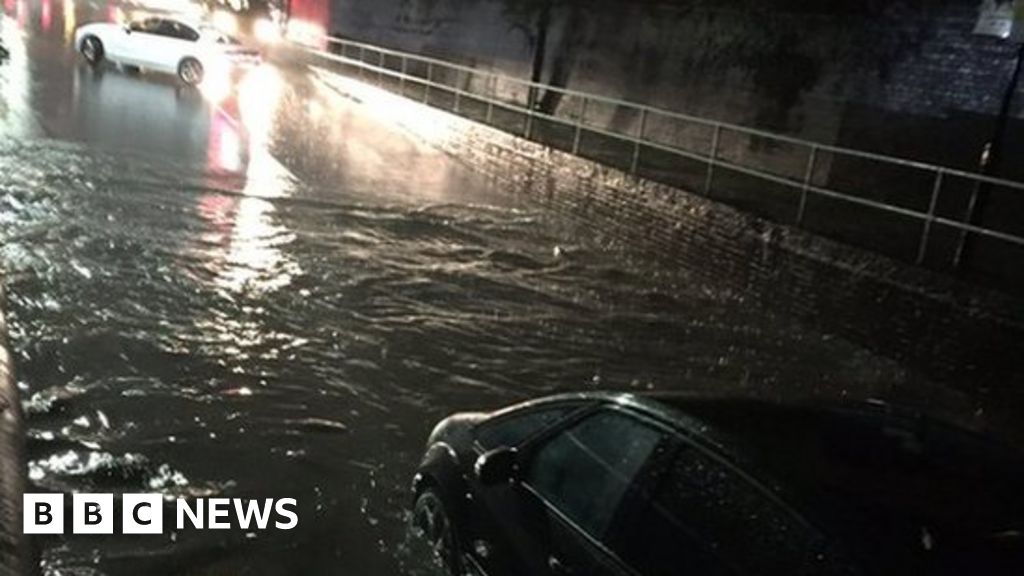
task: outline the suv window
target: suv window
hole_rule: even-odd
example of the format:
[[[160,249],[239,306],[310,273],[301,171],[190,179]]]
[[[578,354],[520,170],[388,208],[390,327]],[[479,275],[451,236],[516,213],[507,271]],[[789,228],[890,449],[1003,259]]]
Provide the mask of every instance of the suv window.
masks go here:
[[[515,447],[522,443],[528,437],[567,415],[573,407],[565,405],[552,406],[537,408],[523,413],[511,414],[492,421],[486,421],[479,426],[476,431],[477,440],[488,450],[499,447]]]
[[[650,485],[650,490],[632,510],[625,510],[616,522],[616,535],[610,546],[628,564],[645,576],[666,576],[679,573],[681,566],[700,574],[771,574],[826,573],[823,541],[815,530],[757,486],[723,463],[695,448],[682,446],[664,473]]]
[[[616,411],[606,410],[586,418],[555,436],[538,449],[529,465],[526,483],[562,513],[595,538],[603,538],[620,502],[626,494],[634,478],[664,437],[662,432],[627,414]]]

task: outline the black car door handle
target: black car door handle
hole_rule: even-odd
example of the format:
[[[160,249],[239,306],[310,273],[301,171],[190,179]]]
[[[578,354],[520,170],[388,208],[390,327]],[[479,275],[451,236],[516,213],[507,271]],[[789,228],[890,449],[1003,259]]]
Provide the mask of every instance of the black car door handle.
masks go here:
[[[548,564],[551,574],[558,576],[569,576],[573,573],[571,569],[555,556],[549,556],[548,560]]]

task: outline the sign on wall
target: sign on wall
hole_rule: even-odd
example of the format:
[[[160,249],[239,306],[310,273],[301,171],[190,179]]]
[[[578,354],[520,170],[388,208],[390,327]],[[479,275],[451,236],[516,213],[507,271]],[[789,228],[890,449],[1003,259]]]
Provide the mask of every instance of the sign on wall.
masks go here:
[[[1006,39],[1011,37],[1011,35],[1018,36],[1024,33],[1021,13],[1024,8],[1024,0],[982,0],[979,7],[978,19],[974,29],[974,34],[978,35],[989,36]],[[1015,20],[1019,23],[1015,27]]]

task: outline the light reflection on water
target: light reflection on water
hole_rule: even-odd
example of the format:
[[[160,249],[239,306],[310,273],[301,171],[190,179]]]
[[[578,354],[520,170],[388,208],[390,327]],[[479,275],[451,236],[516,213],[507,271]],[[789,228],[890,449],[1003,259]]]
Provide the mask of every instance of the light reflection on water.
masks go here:
[[[218,268],[216,283],[226,289],[237,292],[243,291],[262,292],[274,291],[286,287],[291,281],[291,276],[302,272],[294,262],[287,262],[279,246],[289,244],[295,236],[274,223],[274,205],[262,198],[249,196],[235,197],[213,194],[201,197],[199,208],[202,215],[209,219],[213,228],[203,236],[208,243],[223,245],[224,254]]]
[[[225,286],[235,290],[247,289],[266,292],[280,289],[289,285],[293,275],[301,274],[301,269],[294,263],[285,261],[277,245],[290,243],[294,236],[272,222],[273,205],[261,198],[245,197],[239,201],[227,259],[227,266],[221,280]]]
[[[61,17],[63,20],[63,26],[64,40],[65,44],[69,45],[73,42],[75,30],[77,26],[77,20],[75,0],[62,0],[62,6]]]

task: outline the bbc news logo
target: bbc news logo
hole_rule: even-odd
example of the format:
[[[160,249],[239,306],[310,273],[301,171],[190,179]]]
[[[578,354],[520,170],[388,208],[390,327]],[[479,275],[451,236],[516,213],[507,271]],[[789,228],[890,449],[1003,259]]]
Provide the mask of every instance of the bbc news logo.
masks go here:
[[[244,530],[265,529],[291,530],[298,525],[297,502],[294,498],[273,499],[200,498],[194,500],[178,499],[174,501],[175,529],[224,530],[235,528]],[[115,534],[115,518],[120,517],[120,534],[163,534],[165,527],[164,520],[165,502],[162,494],[123,494],[119,507],[115,507],[114,494],[73,494],[71,510],[71,534]],[[23,494],[23,533],[28,534],[63,534],[65,530],[65,494]]]

